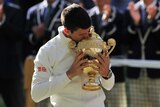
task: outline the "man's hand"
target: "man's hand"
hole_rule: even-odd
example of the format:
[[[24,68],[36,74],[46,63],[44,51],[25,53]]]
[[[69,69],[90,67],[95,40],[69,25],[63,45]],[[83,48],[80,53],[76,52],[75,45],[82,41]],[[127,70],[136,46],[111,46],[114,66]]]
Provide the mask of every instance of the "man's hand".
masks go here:
[[[104,5],[103,9],[103,13],[102,20],[104,21],[108,21],[109,18],[111,14],[111,6],[109,4],[105,4],[107,5]]]
[[[148,14],[147,19],[150,21],[152,21],[154,18],[157,12],[158,8],[159,7],[151,5],[149,6],[148,6],[146,11],[147,11]]]
[[[96,70],[97,70],[102,77],[106,77],[108,75],[110,67],[109,68],[110,64],[110,58],[108,54],[107,53],[109,52],[105,51],[102,53],[98,53],[100,54],[93,56],[99,61],[93,61],[93,63],[98,67],[93,68]]]
[[[0,3],[0,21],[2,21],[3,15],[3,5],[4,4]]]
[[[70,68],[66,73],[69,78],[72,79],[74,77],[83,73],[83,69],[88,66],[85,64],[89,61],[86,59],[84,59],[85,55],[84,53],[80,52],[78,52],[73,63],[72,64]]]
[[[137,25],[138,25],[140,21],[141,18],[139,10],[139,7],[135,7],[134,2],[129,2],[128,8],[131,16],[136,26]]]
[[[44,24],[40,24],[36,26],[34,26],[33,25],[32,30],[34,34],[35,34],[37,38],[40,38],[44,36],[45,29]]]

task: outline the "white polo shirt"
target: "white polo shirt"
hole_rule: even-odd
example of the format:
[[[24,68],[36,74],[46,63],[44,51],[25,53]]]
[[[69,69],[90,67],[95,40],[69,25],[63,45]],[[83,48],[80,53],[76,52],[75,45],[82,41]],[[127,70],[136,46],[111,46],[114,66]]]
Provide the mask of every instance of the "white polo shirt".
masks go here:
[[[35,102],[38,102],[48,97],[52,98],[51,99],[51,103],[55,106],[53,107],[105,107],[104,105],[105,95],[102,89],[97,91],[86,91],[81,88],[84,82],[83,83],[85,75],[84,77],[83,75],[74,77],[71,81],[66,74],[67,71],[70,67],[74,60],[75,56],[76,55],[74,51],[68,47],[68,43],[72,40],[70,39],[65,37],[62,32],[64,28],[63,26],[62,26],[58,28],[59,34],[44,45],[41,47],[36,57],[34,62],[35,66],[34,69],[35,71],[33,75],[32,82],[31,93],[32,97]],[[110,79],[106,80],[102,78],[101,79],[102,85],[105,89],[109,90],[113,87],[114,83],[114,74]]]

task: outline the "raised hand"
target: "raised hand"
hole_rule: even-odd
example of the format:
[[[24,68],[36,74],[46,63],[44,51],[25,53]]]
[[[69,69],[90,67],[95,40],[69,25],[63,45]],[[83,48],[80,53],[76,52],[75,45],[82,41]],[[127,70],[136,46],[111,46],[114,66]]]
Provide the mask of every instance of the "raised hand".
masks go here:
[[[2,21],[3,15],[3,5],[0,1],[0,21]]]
[[[107,21],[108,21],[109,18],[111,14],[111,6],[109,4],[105,4],[103,8],[103,13],[102,20]]]
[[[147,18],[149,21],[153,21],[152,20],[155,16],[157,12],[158,8],[159,7],[151,5],[149,6],[148,6],[146,11],[147,11],[148,14]]]
[[[40,38],[44,36],[45,28],[43,23],[32,27],[32,30],[34,34],[35,34],[37,38]]]
[[[129,2],[128,8],[131,16],[135,24],[138,25],[140,21],[141,18],[139,10],[139,9],[140,8],[135,6],[134,2]]]

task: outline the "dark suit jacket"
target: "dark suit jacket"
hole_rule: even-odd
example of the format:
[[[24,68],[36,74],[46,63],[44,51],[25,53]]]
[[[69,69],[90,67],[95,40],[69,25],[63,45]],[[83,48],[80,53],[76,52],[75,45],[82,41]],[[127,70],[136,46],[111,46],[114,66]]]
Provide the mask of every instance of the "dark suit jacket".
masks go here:
[[[136,26],[137,25],[134,25],[133,21],[130,15],[128,10],[126,10],[125,15],[125,19],[124,17],[126,24],[126,28],[125,26],[126,32],[125,37],[125,41],[128,46],[128,58],[131,59],[139,59],[156,60],[160,60],[160,27],[159,29],[160,24],[159,24],[158,20],[160,20],[160,11],[158,11],[155,17],[152,22],[145,21],[147,22],[144,24],[142,24],[142,20],[140,21],[140,25]],[[127,72],[127,76],[130,78],[138,78],[140,73],[140,69],[138,68],[128,68]],[[151,78],[160,78],[160,74],[159,69],[147,69],[148,76]],[[156,4],[159,8],[159,2],[158,2]],[[141,10],[141,4],[138,4],[138,5],[140,8]],[[142,11],[139,12],[142,13]],[[139,1],[138,3],[140,3]],[[142,14],[141,15],[142,17]]]
[[[21,46],[20,44],[23,38],[23,26],[23,19],[21,11],[19,6],[11,3],[7,3],[9,4],[4,4],[4,13],[6,18],[4,22],[0,27],[0,78],[17,78],[22,77],[22,68],[21,57],[22,55],[21,51],[22,51],[20,47]]]

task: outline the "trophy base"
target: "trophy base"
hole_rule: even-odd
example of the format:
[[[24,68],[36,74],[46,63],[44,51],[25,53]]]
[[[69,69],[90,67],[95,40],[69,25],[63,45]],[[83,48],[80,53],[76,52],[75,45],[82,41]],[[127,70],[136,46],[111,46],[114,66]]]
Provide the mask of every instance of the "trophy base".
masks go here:
[[[82,89],[89,91],[94,91],[102,89],[100,88],[102,87],[98,84],[94,83],[86,83],[88,84],[84,84],[82,87]]]

